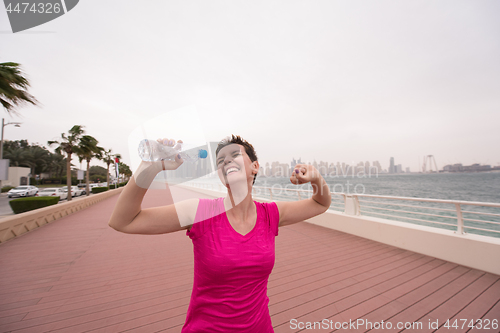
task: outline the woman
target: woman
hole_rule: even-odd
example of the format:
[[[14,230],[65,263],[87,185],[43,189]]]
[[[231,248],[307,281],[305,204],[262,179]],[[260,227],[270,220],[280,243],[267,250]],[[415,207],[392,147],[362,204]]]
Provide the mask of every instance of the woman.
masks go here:
[[[158,172],[162,170],[174,170],[183,163],[178,154],[175,161],[142,162],[140,167],[121,193],[109,223],[112,228],[125,233],[142,234],[162,234],[187,229],[186,233],[193,241],[194,263],[194,281],[191,299],[185,324],[181,332],[273,332],[268,306],[267,281],[274,265],[275,254],[274,239],[278,232],[278,227],[302,221],[325,212],[330,206],[331,198],[328,186],[317,170],[311,165],[297,164],[289,180],[294,184],[311,183],[314,192],[312,198],[293,202],[280,202],[260,203],[252,200],[252,187],[259,169],[259,164],[253,146],[238,136],[234,136],[220,142],[216,151],[216,161],[219,177],[228,190],[227,197],[215,199],[192,199],[171,205],[141,210],[141,203],[148,187]],[[175,140],[158,140],[165,145],[174,146]]]

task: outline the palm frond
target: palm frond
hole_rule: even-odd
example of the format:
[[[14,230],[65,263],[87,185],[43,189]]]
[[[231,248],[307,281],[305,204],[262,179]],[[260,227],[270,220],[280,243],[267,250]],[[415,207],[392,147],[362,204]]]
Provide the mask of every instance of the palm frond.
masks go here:
[[[8,62],[4,63],[0,63],[0,102],[5,109],[10,114],[14,114],[19,115],[16,108],[28,103],[35,105],[39,103],[34,96],[28,93],[27,89],[29,88],[30,84],[24,73],[21,70],[20,64],[12,62]]]

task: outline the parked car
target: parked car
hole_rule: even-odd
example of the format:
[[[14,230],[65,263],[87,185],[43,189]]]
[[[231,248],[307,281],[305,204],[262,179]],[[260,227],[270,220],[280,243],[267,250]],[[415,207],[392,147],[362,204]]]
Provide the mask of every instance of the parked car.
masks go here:
[[[77,186],[71,186],[71,191],[72,197],[75,197],[83,195],[84,192],[85,194],[85,189],[82,189]]]
[[[82,184],[78,184],[77,187],[82,190],[82,194],[80,195],[86,195],[86,183],[80,183]]]
[[[96,183],[90,183],[89,186],[89,188],[100,186],[100,184]],[[76,185],[80,188],[86,188],[86,184],[84,183]]]
[[[44,189],[43,189],[36,194],[36,196],[59,196],[61,201],[62,200],[67,199],[68,195],[67,188],[66,189],[62,188],[46,188]]]
[[[16,197],[21,197],[34,196],[39,190],[37,187],[28,185],[29,186],[19,186],[8,191],[7,193],[9,198]]]
[[[90,183],[89,186],[90,189],[94,187],[96,187],[101,186],[97,183]],[[84,188],[86,188],[86,184],[84,183],[76,185],[80,188],[86,189]]]
[[[100,184],[94,183],[93,184],[89,184],[89,190],[91,194],[92,192],[92,188],[96,187],[100,187]]]

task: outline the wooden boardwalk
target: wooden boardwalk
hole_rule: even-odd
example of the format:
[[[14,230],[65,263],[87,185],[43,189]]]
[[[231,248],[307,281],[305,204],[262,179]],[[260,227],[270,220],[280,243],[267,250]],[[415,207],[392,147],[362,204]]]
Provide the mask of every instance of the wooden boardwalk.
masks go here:
[[[161,235],[129,235],[120,233],[108,227],[107,222],[117,198],[116,196],[4,244],[0,245],[0,332],[112,332],[179,332],[184,322],[193,282],[192,242],[183,232]],[[305,331],[335,332],[335,324],[345,323],[341,331],[365,332],[370,330],[366,322],[392,324],[391,332],[467,332],[470,319],[500,320],[500,276],[487,273],[329,229],[303,222],[280,229],[276,242],[276,263],[268,285],[269,307],[275,332],[301,332],[299,325],[327,319],[330,328],[314,329]],[[144,206],[155,206],[168,203],[161,191],[149,191]],[[398,323],[420,322],[422,326],[407,330],[395,328]],[[458,329],[443,327],[447,319],[458,320]],[[490,329],[470,332],[500,332],[490,324]],[[357,327],[348,324],[349,320],[364,324]],[[439,326],[437,330],[428,325],[437,321]],[[390,330],[372,329],[382,333]]]

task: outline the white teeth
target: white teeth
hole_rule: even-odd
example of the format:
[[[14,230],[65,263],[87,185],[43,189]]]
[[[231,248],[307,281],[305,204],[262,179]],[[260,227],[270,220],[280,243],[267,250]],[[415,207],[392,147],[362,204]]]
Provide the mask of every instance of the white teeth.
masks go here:
[[[236,168],[229,168],[226,172],[226,174],[230,174],[229,173],[238,171],[238,169]]]

